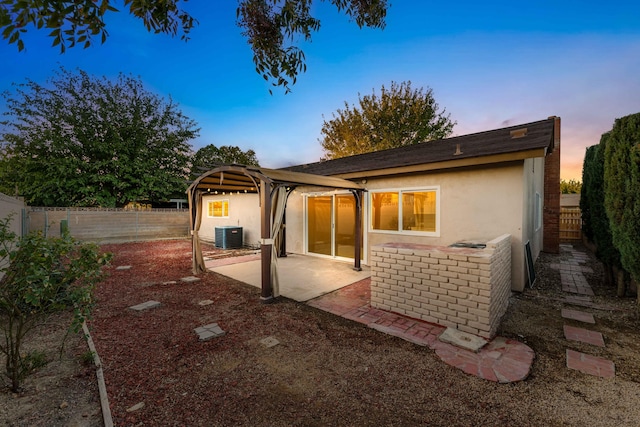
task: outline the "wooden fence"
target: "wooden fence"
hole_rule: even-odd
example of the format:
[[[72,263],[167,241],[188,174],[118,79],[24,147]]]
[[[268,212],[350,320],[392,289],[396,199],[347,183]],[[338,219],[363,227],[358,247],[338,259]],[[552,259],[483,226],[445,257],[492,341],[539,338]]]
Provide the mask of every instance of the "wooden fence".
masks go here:
[[[559,229],[561,242],[576,241],[581,241],[582,237],[581,228],[582,224],[581,215],[581,211],[579,207],[561,207],[560,218],[560,225]]]

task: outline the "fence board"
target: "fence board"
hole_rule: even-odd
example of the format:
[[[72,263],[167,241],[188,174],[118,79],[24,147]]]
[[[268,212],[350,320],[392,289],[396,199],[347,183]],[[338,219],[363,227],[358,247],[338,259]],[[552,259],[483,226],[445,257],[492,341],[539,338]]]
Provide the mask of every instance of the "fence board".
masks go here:
[[[581,211],[579,207],[561,207],[560,216],[560,225],[559,229],[560,233],[560,241],[581,241],[582,237],[581,228],[582,224],[581,215]]]

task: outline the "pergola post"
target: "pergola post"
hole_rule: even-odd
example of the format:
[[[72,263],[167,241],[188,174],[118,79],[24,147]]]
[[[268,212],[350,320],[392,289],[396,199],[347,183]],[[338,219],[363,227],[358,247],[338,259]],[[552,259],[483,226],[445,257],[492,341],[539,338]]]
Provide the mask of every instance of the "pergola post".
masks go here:
[[[354,260],[354,271],[361,271],[361,252],[362,230],[362,204],[363,190],[354,190],[353,193],[355,200],[356,211],[355,214],[355,231]]]
[[[271,208],[272,204],[270,184],[262,179],[260,182],[260,197],[261,219],[261,294],[260,298],[262,303],[269,303],[273,301],[273,292],[271,280],[271,259],[273,247],[273,239],[271,239]]]

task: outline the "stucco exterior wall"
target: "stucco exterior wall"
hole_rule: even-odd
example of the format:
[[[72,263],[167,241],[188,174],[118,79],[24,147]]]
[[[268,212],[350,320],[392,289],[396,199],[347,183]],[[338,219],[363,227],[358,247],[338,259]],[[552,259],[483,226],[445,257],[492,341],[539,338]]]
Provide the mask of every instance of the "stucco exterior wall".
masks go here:
[[[388,243],[405,243],[447,246],[458,241],[467,240],[477,240],[486,242],[498,235],[511,234],[511,254],[512,264],[511,285],[514,290],[523,290],[525,283],[525,266],[523,246],[523,218],[525,206],[524,182],[526,178],[523,171],[524,162],[520,161],[496,167],[471,168],[400,177],[369,178],[364,185],[368,191],[374,190],[433,187],[439,188],[440,196],[440,225],[439,236],[411,235],[395,232],[372,231],[370,224],[369,193],[365,193],[365,264],[371,252],[371,247]],[[290,196],[287,209],[287,251],[301,253],[305,252],[304,231],[304,193],[317,191],[329,193],[333,190],[300,187]]]
[[[489,168],[473,168],[432,173],[416,176],[386,179],[370,179],[366,185],[368,190],[391,188],[419,188],[425,186],[440,186],[440,237],[406,235],[399,233],[389,233],[374,231],[369,231],[368,250],[375,245],[396,242],[447,246],[458,241],[475,240],[486,242],[500,235],[511,234],[511,288],[520,292],[525,286],[525,261],[523,248],[524,182],[524,162],[514,162],[507,165]]]
[[[260,212],[259,199],[257,194],[228,194],[226,195],[205,195],[202,199],[202,220],[199,235],[201,239],[206,241],[215,242],[215,227],[224,226],[239,226],[243,228],[243,245],[258,246],[260,241]],[[215,200],[229,200],[229,214],[228,218],[208,217],[208,202]]]
[[[544,227],[543,222],[544,184],[544,158],[525,159],[524,170],[524,179],[523,186],[525,193],[523,200],[524,223],[523,236],[523,245],[528,241],[530,242],[533,260],[537,259],[542,248]],[[527,280],[525,270],[525,278],[523,279],[526,285]]]

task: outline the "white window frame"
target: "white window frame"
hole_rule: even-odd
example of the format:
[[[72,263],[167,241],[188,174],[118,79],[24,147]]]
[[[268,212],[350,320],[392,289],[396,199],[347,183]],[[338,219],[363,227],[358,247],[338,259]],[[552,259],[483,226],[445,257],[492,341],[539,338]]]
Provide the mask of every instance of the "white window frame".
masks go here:
[[[441,197],[440,186],[426,186],[424,187],[400,188],[370,189],[368,199],[368,211],[366,216],[368,224],[367,228],[369,233],[391,234],[408,235],[430,237],[440,237]],[[426,192],[436,192],[436,205],[435,209],[436,215],[436,228],[434,232],[424,231],[403,230],[403,211],[402,194],[405,193]],[[380,193],[389,193],[392,192],[398,192],[398,230],[377,230],[373,228],[373,211],[374,207],[373,202],[373,194]]]
[[[539,231],[542,226],[542,200],[541,196],[539,192],[535,192],[534,211],[534,228],[536,232]]]
[[[218,218],[222,219],[229,218],[229,199],[216,199],[214,200],[208,200],[207,203],[207,217],[210,218]],[[209,212],[212,211],[209,207],[210,205],[211,204],[216,202],[226,202],[227,206],[227,215],[225,216],[220,216],[210,215]],[[224,214],[224,210],[223,208],[223,212]]]

